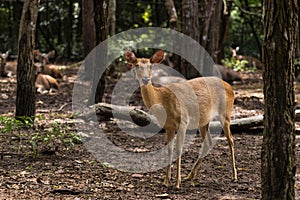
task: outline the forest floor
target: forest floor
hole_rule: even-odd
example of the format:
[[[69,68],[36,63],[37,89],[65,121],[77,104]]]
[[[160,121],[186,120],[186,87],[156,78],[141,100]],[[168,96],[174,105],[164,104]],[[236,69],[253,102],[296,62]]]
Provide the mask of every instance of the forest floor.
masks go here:
[[[66,78],[60,81],[60,89],[57,93],[49,94],[37,94],[35,126],[27,128],[21,127],[11,118],[2,118],[0,124],[0,199],[127,199],[244,199],[260,199],[261,195],[260,174],[261,163],[260,159],[263,127],[259,127],[234,133],[235,149],[238,181],[231,181],[231,162],[229,148],[224,137],[220,137],[211,152],[205,158],[195,179],[195,185],[191,186],[190,182],[184,180],[197,157],[201,143],[198,139],[194,140],[182,157],[182,185],[179,190],[175,188],[175,162],[172,170],[172,186],[165,188],[162,183],[165,175],[165,170],[161,169],[151,172],[135,173],[120,171],[110,167],[104,162],[99,162],[88,150],[78,136],[75,125],[76,121],[73,117],[72,110],[72,89],[77,74],[78,66],[74,66],[71,69],[67,67],[62,71]],[[243,73],[244,83],[239,85],[233,85],[236,96],[232,119],[234,119],[263,114],[263,101],[261,72],[250,73]],[[145,150],[149,151],[157,144],[164,145],[164,134],[158,134],[136,145],[139,141],[118,128],[116,120],[99,123],[104,131],[114,144],[126,149]],[[16,77],[0,78],[0,113],[2,117],[13,117],[15,109],[16,83]],[[300,137],[297,133],[296,141],[297,170],[296,181],[296,199],[300,199]],[[297,82],[296,94],[300,94]],[[117,69],[114,74],[121,74]]]

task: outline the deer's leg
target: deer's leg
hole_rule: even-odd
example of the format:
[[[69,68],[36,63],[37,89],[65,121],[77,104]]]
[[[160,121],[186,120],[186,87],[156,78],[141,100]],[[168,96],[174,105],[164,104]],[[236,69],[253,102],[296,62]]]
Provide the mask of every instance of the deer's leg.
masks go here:
[[[164,184],[167,188],[169,184],[171,179],[171,168],[173,155],[174,139],[175,135],[175,131],[166,130],[166,140],[168,147],[168,164],[166,168],[166,176],[164,182]]]
[[[232,167],[233,177],[231,177],[235,180],[237,180],[237,172],[235,164],[235,160],[234,145],[233,137],[230,130],[230,117],[226,117],[224,122],[223,129],[225,135],[227,139],[230,149],[231,153]]]
[[[197,160],[196,161],[193,166],[192,169],[187,178],[188,180],[193,181],[194,177],[197,175],[197,171],[199,170],[200,165],[204,158],[208,153],[211,148],[213,143],[212,144],[212,139],[208,129],[209,125],[210,124],[208,124],[203,127],[201,127],[199,128],[201,133],[202,141],[203,139],[203,144],[201,148],[200,153]],[[192,183],[193,185],[193,182]]]
[[[185,138],[186,131],[187,125],[185,124],[181,124],[177,133],[176,146],[177,154],[178,158],[177,163],[177,175],[176,188],[179,188],[181,183],[181,159],[183,147],[184,142]]]

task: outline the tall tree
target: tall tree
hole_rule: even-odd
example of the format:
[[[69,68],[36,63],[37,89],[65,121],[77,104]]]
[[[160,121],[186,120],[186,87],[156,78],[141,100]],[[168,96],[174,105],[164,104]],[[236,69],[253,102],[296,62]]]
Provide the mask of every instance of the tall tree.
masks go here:
[[[296,43],[296,38],[298,18],[298,4],[297,0],[264,0],[264,15],[263,19],[264,23],[263,58],[264,66],[264,70],[263,74],[264,84],[265,111],[264,124],[262,154],[262,199],[295,199],[295,192],[294,190],[295,182],[294,178],[296,169],[295,162],[295,116],[294,112],[295,106],[294,81],[294,58]]]
[[[112,35],[110,36],[115,35],[116,23],[116,0],[109,0],[108,14],[108,18],[109,34]]]
[[[108,0],[94,0],[94,18],[96,37],[96,45],[100,44],[100,42],[102,42],[107,39],[109,30],[108,27]],[[101,69],[105,68],[104,64],[106,63],[106,56],[100,56],[101,59],[99,59],[98,55],[102,55],[108,53],[106,52],[96,52],[97,57],[96,59],[101,63],[93,63],[96,64],[93,68],[94,73],[93,74],[93,78],[92,93],[95,91],[95,94],[92,94],[91,95],[89,99],[88,104],[90,104],[97,103],[102,101],[104,95],[105,85],[105,75],[100,73],[100,69]],[[100,49],[103,51],[107,51],[105,47],[104,49]],[[97,76],[101,74],[100,80],[99,81],[99,77]]]
[[[96,45],[95,25],[94,20],[94,1],[92,0],[82,0],[82,32],[83,38],[84,54],[85,58]]]
[[[16,115],[17,118],[25,116],[28,117],[34,117],[35,113],[35,94],[36,92],[34,82],[35,84],[34,60],[33,55],[33,51],[35,44],[35,34],[38,11],[39,0],[27,0],[24,2],[19,32],[18,49],[17,79]]]
[[[215,63],[221,63],[221,61],[224,57],[224,48],[227,36],[229,24],[230,11],[232,6],[232,1],[210,0],[200,1],[200,20],[201,18],[200,31],[201,36],[200,39],[200,43],[212,57]]]
[[[173,1],[174,0],[166,0],[165,3],[166,6],[168,11],[169,17],[169,25],[171,29],[175,29],[175,31],[178,27],[177,26],[177,22],[178,18],[175,5]]]
[[[199,42],[199,25],[198,4],[198,0],[182,0],[182,32],[187,35],[193,39],[197,42]],[[186,61],[182,59],[181,62],[181,68],[180,72],[188,79],[194,78],[199,76],[200,75],[198,71],[189,63]],[[194,57],[200,56],[198,55],[194,55]],[[193,53],[197,53],[195,52],[190,52]],[[185,44],[188,45],[190,44]]]

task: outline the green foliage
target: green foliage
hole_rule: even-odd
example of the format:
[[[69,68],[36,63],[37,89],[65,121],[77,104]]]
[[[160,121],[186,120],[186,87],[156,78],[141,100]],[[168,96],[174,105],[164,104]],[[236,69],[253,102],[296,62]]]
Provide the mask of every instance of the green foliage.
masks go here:
[[[58,145],[62,145],[66,146],[69,145],[73,145],[81,143],[81,140],[77,133],[72,131],[68,131],[68,127],[66,125],[55,122],[46,132],[36,132],[30,139],[29,137],[29,142],[31,146],[32,150],[32,154],[35,155],[38,151],[39,148],[46,150],[51,149],[56,149]]]
[[[159,49],[164,49],[165,46],[170,44],[172,41],[172,37],[170,36],[169,38],[165,37],[157,37],[157,35],[150,30],[149,29],[147,33],[145,29],[145,33],[139,35],[127,34],[129,35],[124,34],[123,33],[122,38],[120,38],[112,40],[108,40],[109,56],[114,58],[119,57],[119,61],[124,61],[123,54],[124,54],[124,50],[130,50],[135,51],[138,57],[142,56],[144,57],[145,56],[149,57],[154,53],[154,49],[150,48],[147,48],[153,46],[153,41],[154,41],[159,45],[157,45]]]
[[[5,133],[12,133],[13,130],[23,128],[29,128],[33,126],[33,122],[31,117],[19,117],[18,119],[14,118],[12,118],[4,116],[0,116],[0,132]]]
[[[255,69],[255,67],[248,68],[248,66],[247,68],[248,61],[244,60],[240,60],[242,61],[235,59],[237,58],[232,57],[231,58],[227,58],[222,60],[222,64],[225,66],[230,68],[236,71],[254,71]]]
[[[147,5],[147,6],[144,13],[142,14],[142,18],[144,21],[144,23],[149,25],[150,27],[152,24],[151,20],[152,10],[150,5]]]
[[[235,0],[231,9],[230,16],[230,23],[229,32],[227,40],[227,46],[241,46],[241,54],[247,55],[260,58],[260,54],[261,44],[263,37],[262,10],[262,0],[253,0],[245,1]],[[231,53],[229,49],[225,49],[227,55],[231,56]]]
[[[32,123],[28,123],[32,129],[28,131],[28,130],[24,131],[22,128],[24,127],[24,122],[15,119],[10,117],[0,116],[0,133],[5,134],[2,136],[9,136],[10,140],[19,141],[23,141],[21,142],[30,145],[30,150],[27,155],[31,155],[31,156],[35,157],[39,151],[51,150],[55,151],[58,146],[62,146],[67,147],[70,145],[72,146],[81,143],[81,139],[75,131],[71,130],[67,125],[58,123],[59,122],[55,122],[48,128],[44,129],[43,125],[39,129],[30,125]],[[45,119],[40,114],[38,118]],[[20,148],[22,148],[27,145],[20,145]]]

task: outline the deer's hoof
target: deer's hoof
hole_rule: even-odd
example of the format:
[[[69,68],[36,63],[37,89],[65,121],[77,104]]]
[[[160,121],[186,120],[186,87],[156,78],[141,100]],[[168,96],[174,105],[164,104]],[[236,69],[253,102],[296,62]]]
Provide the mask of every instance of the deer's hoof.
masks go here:
[[[163,183],[164,186],[167,187],[169,186],[169,182],[171,182],[166,178]]]
[[[186,178],[186,180],[191,181],[194,179],[194,174],[192,172],[190,173],[189,174]]]

